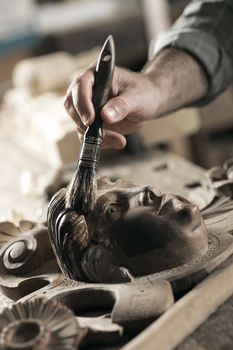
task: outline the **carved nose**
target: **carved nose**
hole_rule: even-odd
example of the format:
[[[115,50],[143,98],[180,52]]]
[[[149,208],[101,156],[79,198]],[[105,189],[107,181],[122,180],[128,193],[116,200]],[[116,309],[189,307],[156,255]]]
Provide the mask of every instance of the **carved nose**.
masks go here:
[[[144,189],[144,191],[140,193],[139,202],[140,205],[145,206],[155,206],[156,210],[158,210],[159,206],[160,206],[162,197],[161,196],[157,196],[154,192],[152,187],[150,186],[146,186]]]

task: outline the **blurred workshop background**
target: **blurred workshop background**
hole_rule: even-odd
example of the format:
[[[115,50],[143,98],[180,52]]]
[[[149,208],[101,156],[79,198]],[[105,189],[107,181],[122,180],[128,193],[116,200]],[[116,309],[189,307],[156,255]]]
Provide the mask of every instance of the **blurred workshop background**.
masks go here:
[[[150,39],[170,26],[181,13],[188,0],[49,0],[0,0],[0,125],[1,143],[0,154],[2,162],[1,181],[6,191],[20,187],[20,191],[25,194],[38,193],[50,182],[48,172],[58,175],[59,171],[74,164],[77,160],[80,146],[74,124],[67,116],[63,106],[63,98],[69,83],[76,74],[84,70],[90,63],[95,62],[99,52],[99,48],[110,33],[115,37],[117,64],[137,71],[141,69],[146,61]],[[185,109],[155,121],[148,122],[139,133],[129,136],[127,147],[123,152],[138,156],[143,155],[146,150],[151,148],[168,149],[205,168],[223,163],[223,161],[233,156],[233,89],[231,88],[207,107]],[[103,156],[105,162],[118,156],[118,151],[106,151]],[[10,181],[13,173],[18,180]],[[8,205],[6,196],[4,206]],[[33,178],[39,174],[45,174],[39,177]]]

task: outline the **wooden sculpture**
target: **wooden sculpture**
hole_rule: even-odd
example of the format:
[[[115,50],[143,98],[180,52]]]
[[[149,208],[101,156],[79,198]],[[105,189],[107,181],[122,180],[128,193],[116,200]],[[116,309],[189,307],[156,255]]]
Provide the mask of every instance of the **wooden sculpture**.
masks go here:
[[[0,312],[0,348],[29,349],[38,350],[43,348],[60,349],[72,349],[106,343],[121,343],[153,321],[168,309],[180,295],[191,289],[223,262],[233,253],[233,238],[230,234],[233,226],[231,197],[216,191],[217,202],[213,201],[204,211],[204,222],[197,206],[179,196],[159,193],[155,188],[149,186],[137,187],[131,181],[121,180],[113,182],[106,178],[99,178],[98,183],[97,201],[93,212],[88,216],[80,215],[71,208],[65,208],[64,204],[66,189],[60,190],[53,198],[49,206],[48,217],[48,227],[23,222],[17,227],[8,222],[0,223],[0,286],[7,296],[13,291],[15,300],[23,296],[13,307]],[[42,322],[45,332],[41,333],[41,318],[44,309],[50,315],[52,321],[62,332],[55,332],[44,317]],[[50,275],[52,265],[58,273],[56,260],[51,248],[50,240],[62,271],[72,279],[66,277],[61,273]],[[35,286],[38,279],[48,283]],[[65,311],[67,307],[74,312],[68,315]],[[59,309],[64,317],[61,321]],[[210,182],[214,187],[214,181],[210,178]],[[40,298],[45,296],[48,302]],[[112,282],[107,284],[95,282]],[[26,288],[28,282],[30,289]],[[78,336],[78,341],[73,332]]]
[[[204,218],[216,216],[220,213],[228,212],[228,211],[233,209],[233,157],[224,162],[222,166],[216,166],[208,170],[205,177],[204,181],[194,184],[194,188],[190,192],[190,200],[195,202],[201,210]],[[192,183],[190,187],[192,189]]]
[[[71,208],[66,209],[64,204],[66,189],[60,190],[50,202],[48,214],[48,226],[50,239],[62,271],[71,279],[98,282],[122,282],[130,281],[134,278],[159,272],[185,264],[204,255],[208,249],[207,231],[199,210],[197,207],[182,197],[169,194],[160,194],[153,188],[148,186],[138,187],[131,183],[123,180],[112,182],[107,178],[100,178],[98,184],[97,201],[94,210],[90,215],[85,217]]]
[[[36,350],[42,350],[46,349],[53,350],[72,350],[76,349],[80,335],[80,330],[78,322],[71,310],[54,300],[49,302],[44,299],[36,299],[36,300],[23,303],[14,304],[11,309],[7,309],[1,314],[0,321],[0,348],[7,350],[16,349],[27,350],[31,349]]]
[[[0,223],[0,288],[7,296],[15,300],[50,283],[55,279],[59,272],[59,268],[49,241],[48,235],[48,231],[45,225],[35,223],[28,221],[21,221],[18,227],[10,222],[4,222]]]

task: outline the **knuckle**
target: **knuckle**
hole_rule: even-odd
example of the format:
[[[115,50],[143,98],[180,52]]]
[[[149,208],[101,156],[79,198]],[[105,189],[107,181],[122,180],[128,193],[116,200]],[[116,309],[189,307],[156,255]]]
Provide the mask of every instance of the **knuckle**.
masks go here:
[[[117,106],[118,112],[122,115],[126,116],[128,114],[129,108],[128,104],[127,103],[123,98],[119,97],[117,102],[118,102]]]
[[[74,78],[73,83],[74,85],[78,85],[84,83],[89,79],[90,79],[90,75],[91,71],[88,69],[86,70],[84,70],[78,73],[76,77]]]
[[[63,104],[66,110],[69,110],[72,104],[71,99],[71,97],[70,96],[66,96],[63,101]]]
[[[74,78],[72,82],[73,87],[74,85],[78,85],[79,84],[81,79],[83,79],[83,76],[85,72],[83,71],[82,71],[78,73]]]

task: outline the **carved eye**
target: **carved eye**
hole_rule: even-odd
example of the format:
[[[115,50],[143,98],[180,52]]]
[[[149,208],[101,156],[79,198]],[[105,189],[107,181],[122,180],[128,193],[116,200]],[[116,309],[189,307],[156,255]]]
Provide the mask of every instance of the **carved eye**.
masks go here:
[[[188,208],[184,208],[182,209],[177,212],[176,213],[176,218],[179,223],[183,225],[186,225],[190,223],[192,218],[192,214],[190,209]]]
[[[109,203],[105,205],[103,209],[104,213],[104,219],[105,223],[111,223],[111,222],[116,220],[120,217],[121,213],[121,208],[119,204],[117,203]]]

